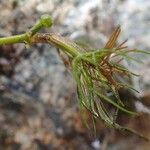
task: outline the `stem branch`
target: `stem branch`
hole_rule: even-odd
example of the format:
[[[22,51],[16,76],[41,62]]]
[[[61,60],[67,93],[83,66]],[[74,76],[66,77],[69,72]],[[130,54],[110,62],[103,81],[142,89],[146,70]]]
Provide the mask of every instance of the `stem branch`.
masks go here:
[[[41,28],[47,27],[51,27],[53,23],[53,22],[50,16],[48,15],[45,15],[41,16],[41,17],[29,31],[23,34],[11,36],[9,37],[0,38],[0,45],[11,44],[19,43],[23,43],[26,42],[30,44],[30,40],[34,34],[35,35]]]

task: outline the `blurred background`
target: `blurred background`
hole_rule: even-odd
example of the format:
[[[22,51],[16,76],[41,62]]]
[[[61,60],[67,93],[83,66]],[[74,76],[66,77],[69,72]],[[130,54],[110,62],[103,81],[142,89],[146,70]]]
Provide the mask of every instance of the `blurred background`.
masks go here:
[[[107,128],[102,122],[98,121],[96,125],[97,129],[95,137],[91,130],[87,129],[82,122],[78,108],[75,83],[69,71],[68,71],[57,53],[56,49],[48,45],[39,44],[25,48],[25,44],[16,44],[0,47],[0,150],[89,150],[150,150],[150,142],[146,142],[133,134],[123,133]],[[128,38],[127,46],[132,49],[135,48],[148,51],[150,52],[150,1],[146,0],[29,0],[0,0],[0,37],[22,33],[30,28],[41,15],[46,13],[52,16],[54,23],[53,28],[41,31],[44,32],[53,32],[69,38],[80,43],[84,43],[91,48],[102,48],[117,25],[121,25],[122,32],[119,38],[120,42]],[[141,75],[140,77],[131,78],[133,86],[141,93],[132,93],[126,90],[120,90],[120,97],[126,102],[128,106],[140,112],[139,116],[133,118],[125,114],[120,114],[118,122],[121,124],[132,128],[150,138],[150,61],[150,57],[143,55],[133,55],[138,59],[144,62],[140,64],[136,63],[127,63],[126,66],[133,71]]]

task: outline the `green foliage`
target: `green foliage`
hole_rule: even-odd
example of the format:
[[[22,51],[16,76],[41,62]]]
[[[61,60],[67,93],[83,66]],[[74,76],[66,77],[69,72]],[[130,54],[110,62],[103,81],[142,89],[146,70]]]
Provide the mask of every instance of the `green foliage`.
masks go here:
[[[37,33],[41,28],[46,27],[50,27],[52,24],[52,20],[50,16],[44,15],[29,31],[23,34],[15,36],[3,38],[0,38],[0,45],[4,44],[23,43],[31,44],[38,43],[48,43],[53,46],[60,49],[68,56],[70,61],[66,63],[70,64],[71,71],[77,85],[77,90],[79,107],[82,113],[80,114],[86,114],[82,111],[86,111],[91,114],[89,115],[93,121],[93,125],[95,125],[95,119],[101,119],[107,126],[121,130],[126,130],[134,133],[141,137],[146,138],[132,130],[121,126],[115,121],[119,111],[125,112],[130,115],[136,115],[136,113],[126,109],[124,105],[119,96],[118,92],[120,88],[126,88],[134,90],[132,86],[131,86],[126,83],[122,83],[122,81],[117,80],[117,76],[129,77],[132,76],[138,76],[120,64],[123,59],[129,59],[138,62],[140,61],[128,55],[129,53],[133,53],[150,54],[149,52],[145,52],[140,50],[127,50],[125,45],[126,41],[117,46],[116,43],[117,39],[121,31],[120,27],[117,27],[115,31],[114,31],[106,44],[104,48],[96,50],[91,51],[87,51],[78,45],[73,42],[55,34],[51,33]],[[114,110],[112,113],[108,110],[110,104]],[[108,91],[113,94],[113,98],[108,97]]]

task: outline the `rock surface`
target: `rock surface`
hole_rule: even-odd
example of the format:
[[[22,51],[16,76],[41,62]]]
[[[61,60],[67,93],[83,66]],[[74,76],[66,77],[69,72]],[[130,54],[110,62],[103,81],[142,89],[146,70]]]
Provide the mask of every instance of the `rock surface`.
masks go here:
[[[80,116],[77,106],[75,84],[70,73],[64,66],[55,49],[49,46],[39,44],[29,48],[25,49],[25,45],[21,44],[11,46],[11,50],[14,49],[13,55],[15,55],[15,63],[11,64],[14,60],[14,57],[10,59],[6,59],[3,54],[0,54],[0,104],[0,149],[28,150],[32,149],[47,150],[74,150],[78,149],[87,150],[104,150],[104,148],[111,150],[125,150],[129,149],[142,150],[140,149],[149,150],[150,144],[139,139],[132,135],[124,136],[116,134],[109,130],[99,121],[97,125],[97,137],[91,136],[91,132],[83,125]],[[0,0],[0,36],[6,36],[23,32],[30,28],[39,17],[44,13],[50,14],[54,19],[55,26],[42,32],[55,32],[68,37],[74,40],[85,42],[91,48],[98,48],[103,46],[112,31],[116,25],[121,24],[122,28],[121,40],[128,38],[128,44],[130,48],[137,48],[145,50],[149,50],[150,31],[149,28],[150,18],[149,14],[150,2],[146,0],[123,0],[111,0],[97,0],[93,1],[89,0],[57,0],[53,1],[45,0],[30,0],[30,2],[27,0]],[[134,84],[141,92],[145,90],[149,91],[150,83],[150,68],[149,70],[150,60],[148,57],[135,56],[145,62],[141,65],[137,64],[133,66],[127,65],[132,69],[142,75],[139,79],[133,79]],[[150,137],[149,125],[149,115],[145,115],[138,118],[127,120],[122,118],[122,123],[132,127]],[[149,96],[143,96],[143,103],[149,107],[148,102]],[[3,71],[1,65],[8,64],[10,70]],[[9,78],[5,73],[10,73]]]

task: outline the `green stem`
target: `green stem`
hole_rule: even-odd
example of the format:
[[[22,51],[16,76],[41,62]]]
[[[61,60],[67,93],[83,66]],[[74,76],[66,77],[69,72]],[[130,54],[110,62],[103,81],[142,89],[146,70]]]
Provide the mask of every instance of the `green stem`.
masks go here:
[[[0,45],[4,45],[7,44],[5,45],[9,44],[20,43],[26,42],[24,41],[29,41],[29,34],[25,33],[26,34],[17,35],[8,37],[0,38]]]
[[[45,15],[41,16],[41,17],[29,31],[23,34],[11,36],[9,37],[0,38],[0,45],[11,44],[19,43],[23,43],[25,42],[30,43],[30,40],[32,36],[38,32],[41,28],[48,27],[52,26],[53,22],[50,16],[48,15]]]
[[[30,44],[39,43],[47,43],[52,45],[63,50],[67,53],[73,57],[77,56],[79,53],[79,47],[75,44],[72,42],[67,41],[65,38],[52,34],[37,34],[37,33],[40,29],[44,27],[48,27],[52,26],[53,23],[51,17],[48,15],[43,15],[28,32],[24,33],[25,34],[16,35],[8,37],[0,38],[0,45],[10,44],[21,43],[26,43]]]
[[[30,41],[32,44],[35,43],[46,43],[51,45],[62,50],[68,54],[69,56],[74,57],[78,56],[78,55],[83,53],[80,51],[81,49],[81,47],[80,47],[74,43],[60,36],[56,35],[52,33],[38,33],[36,34],[32,37]]]
[[[41,17],[30,30],[29,33],[30,31],[32,36],[38,32],[41,28],[46,27],[51,27],[53,23],[52,19],[49,15],[45,14],[46,15],[42,15]]]

